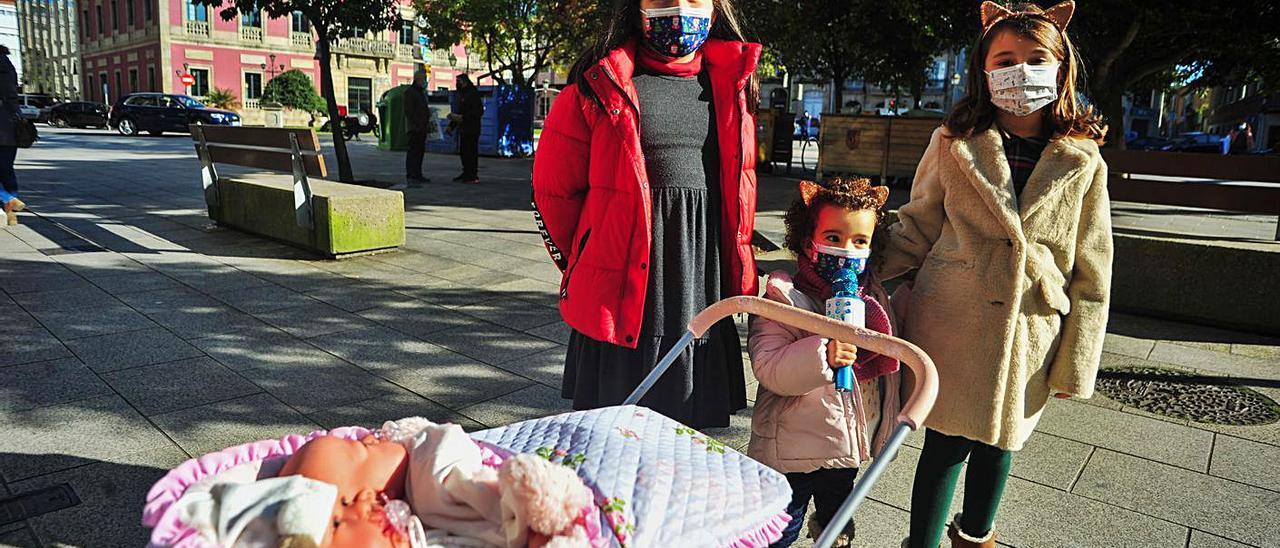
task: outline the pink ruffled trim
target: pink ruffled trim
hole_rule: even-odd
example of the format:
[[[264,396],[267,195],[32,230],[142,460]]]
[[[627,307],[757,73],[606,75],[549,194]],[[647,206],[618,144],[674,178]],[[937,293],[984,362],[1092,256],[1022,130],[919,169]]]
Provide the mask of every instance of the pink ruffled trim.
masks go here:
[[[732,548],[760,548],[767,547],[781,538],[784,529],[792,519],[785,511],[776,515],[760,527],[746,534],[729,545]]]

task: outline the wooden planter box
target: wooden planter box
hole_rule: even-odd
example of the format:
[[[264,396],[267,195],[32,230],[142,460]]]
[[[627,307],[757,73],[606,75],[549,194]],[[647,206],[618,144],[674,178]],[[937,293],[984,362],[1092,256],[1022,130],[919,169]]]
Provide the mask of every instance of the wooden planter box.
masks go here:
[[[818,178],[843,175],[878,176],[883,180],[893,177],[912,177],[935,129],[941,125],[941,120],[936,118],[909,118],[901,117],[824,114],[821,121]]]

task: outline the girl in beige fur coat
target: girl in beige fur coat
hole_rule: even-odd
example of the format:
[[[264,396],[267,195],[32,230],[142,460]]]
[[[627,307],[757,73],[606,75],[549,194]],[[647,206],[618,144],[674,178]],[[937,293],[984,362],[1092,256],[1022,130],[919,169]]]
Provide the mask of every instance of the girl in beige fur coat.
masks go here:
[[[936,404],[925,424],[928,428],[913,487],[909,547],[938,547],[960,469],[968,460],[964,509],[948,529],[953,546],[995,546],[993,525],[1014,452],[1023,448],[1050,397],[1091,397],[1106,326],[1112,261],[1112,247],[1106,166],[1097,150],[1106,130],[1091,108],[1080,103],[1075,88],[1078,60],[1065,31],[1075,5],[1069,0],[1045,11],[1029,3],[1010,10],[986,1],[982,9],[983,32],[972,52],[968,93],[933,136],[916,173],[909,203],[901,208],[882,259],[874,268],[883,280],[917,270],[906,301],[901,321],[903,336],[925,350],[936,362],[941,386]]]

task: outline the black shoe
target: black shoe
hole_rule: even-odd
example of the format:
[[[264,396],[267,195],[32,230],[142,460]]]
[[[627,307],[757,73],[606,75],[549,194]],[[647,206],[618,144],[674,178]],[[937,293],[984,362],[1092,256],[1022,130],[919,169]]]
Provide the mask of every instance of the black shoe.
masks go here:
[[[476,184],[480,183],[479,177],[475,176],[471,176],[460,181],[461,183],[466,184]]]
[[[469,178],[464,174],[460,174],[452,179],[452,181],[456,182],[460,182],[465,180]]]

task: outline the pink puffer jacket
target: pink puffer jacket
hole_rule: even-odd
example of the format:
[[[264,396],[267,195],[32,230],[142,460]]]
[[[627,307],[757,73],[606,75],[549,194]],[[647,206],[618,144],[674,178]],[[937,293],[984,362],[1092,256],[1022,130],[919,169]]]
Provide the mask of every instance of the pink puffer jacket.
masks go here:
[[[872,409],[859,409],[844,400],[834,389],[832,371],[826,363],[826,339],[791,326],[754,316],[750,318],[749,348],[753,370],[760,384],[752,418],[752,432],[748,452],[749,456],[781,472],[809,472],[822,468],[857,468],[883,446],[892,425],[887,424],[900,410],[900,374],[895,372],[859,384],[863,398]],[[771,273],[766,283],[765,298],[821,314],[825,305],[800,291],[786,272]],[[868,307],[879,307],[889,299],[877,282],[872,281],[867,290]],[[894,314],[886,308],[891,322]]]

